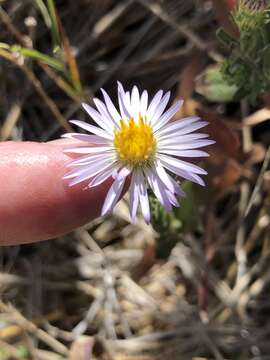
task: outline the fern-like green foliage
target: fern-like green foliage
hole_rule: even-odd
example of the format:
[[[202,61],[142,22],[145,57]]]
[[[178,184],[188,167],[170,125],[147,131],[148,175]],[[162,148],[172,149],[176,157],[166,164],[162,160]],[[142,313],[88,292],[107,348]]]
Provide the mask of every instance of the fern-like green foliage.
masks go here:
[[[222,29],[219,30],[217,34],[222,43],[229,49],[230,53],[229,57],[225,60],[221,68],[221,72],[226,83],[237,86],[237,90],[235,94],[235,99],[238,100],[246,97],[253,102],[260,95],[270,92],[270,26],[269,22],[270,18],[270,6],[268,1],[262,0],[240,0],[238,6],[232,11],[232,18],[234,22],[239,30],[239,38],[233,38]]]

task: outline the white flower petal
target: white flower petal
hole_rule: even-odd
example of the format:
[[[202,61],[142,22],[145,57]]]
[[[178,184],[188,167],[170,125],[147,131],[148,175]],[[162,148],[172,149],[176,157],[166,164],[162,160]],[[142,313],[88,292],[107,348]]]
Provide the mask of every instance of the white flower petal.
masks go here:
[[[132,115],[135,120],[137,120],[139,119],[140,107],[140,98],[139,91],[137,87],[138,86],[134,86],[132,90],[131,97],[131,103]]]
[[[89,132],[106,139],[113,140],[113,135],[108,133],[102,129],[79,120],[70,120],[69,122],[76,125]]]
[[[66,133],[68,134],[64,134],[60,137],[65,138],[71,138],[82,141],[97,145],[98,144],[107,145],[111,143],[109,142],[103,138],[100,137],[96,135],[92,135],[76,133]]]
[[[127,105],[129,99],[128,98],[128,93],[127,96],[122,85],[118,80],[118,99],[120,111],[122,119],[128,118],[127,119],[131,118],[130,111],[129,113],[129,108]]]
[[[161,120],[160,119],[160,118],[164,111],[169,101],[171,94],[169,90],[163,97],[160,102],[157,106],[155,111],[150,121],[151,124],[154,125]]]
[[[175,188],[173,183],[171,181],[168,174],[167,173],[163,167],[160,161],[158,160],[155,164],[155,169],[160,179],[168,189],[172,192],[174,192]]]
[[[161,161],[162,165],[170,171],[175,174],[187,180],[189,180],[202,186],[205,186],[205,184],[202,178],[195,174],[181,169],[177,167],[173,166],[162,160]]]
[[[101,214],[102,216],[106,215],[111,212],[113,208],[117,202],[120,196],[125,182],[125,178],[121,180],[115,180],[111,186],[106,196],[102,209]]]
[[[105,170],[111,166],[111,163],[105,162],[104,163],[100,163],[94,164],[90,166],[87,166],[87,168],[83,169],[80,175],[76,176],[69,184],[70,187],[84,181],[94,177],[95,176],[99,173]]]
[[[85,103],[82,103],[82,106],[84,109],[89,115],[99,126],[101,128],[110,133],[112,133],[112,129],[111,120],[108,120],[108,118],[102,114],[99,113],[93,108],[89,105]]]
[[[120,169],[120,171],[116,174],[115,179],[119,180],[123,180],[122,179],[127,177],[131,172],[132,171],[128,168],[126,167],[122,167],[124,168]]]
[[[160,146],[157,151],[161,151],[166,153],[167,150],[186,150],[199,148],[211,145],[215,143],[215,141],[211,140],[198,140],[196,141],[183,143],[179,142],[179,145],[174,145]]]
[[[173,206],[178,207],[180,206],[178,201],[175,195],[168,190],[166,190],[166,193],[168,198],[170,202]]]
[[[149,224],[150,220],[150,209],[148,197],[147,190],[144,177],[140,169],[138,172],[138,179],[139,197],[140,203],[143,216],[146,223]]]
[[[164,153],[162,150],[158,151],[162,154],[163,153],[169,155],[177,156],[182,157],[208,157],[209,155],[209,154],[203,151],[199,150],[177,150],[179,149],[172,150],[166,149],[168,150],[164,150]]]
[[[131,99],[130,92],[128,91],[126,92],[125,93],[124,98],[124,102],[127,109],[130,114],[131,114],[132,110],[131,105]]]
[[[174,187],[174,189],[173,193],[185,198],[186,197],[186,193],[185,193],[180,185],[175,180],[171,175],[167,173],[168,176]]]
[[[182,129],[202,119],[196,116],[191,116],[189,117],[183,118],[170,122],[166,125],[162,127],[159,131],[156,132],[157,135],[162,134],[168,131],[172,130],[172,132],[174,132],[180,129]]]
[[[104,153],[101,153],[97,154],[92,154],[85,156],[81,156],[81,157],[66,164],[67,167],[71,167],[73,166],[77,167],[85,165],[90,164],[97,161],[105,159],[104,158]],[[113,162],[117,159],[116,158],[115,154],[108,153],[108,156],[106,152],[106,159],[109,159],[107,160]]]
[[[161,154],[160,153],[159,157],[163,162],[168,163],[168,164],[186,171],[198,174],[205,175],[208,173],[203,169],[191,163],[179,159]]]
[[[147,108],[148,104],[148,92],[145,90],[144,90],[141,96],[140,103],[140,112],[143,117],[146,115]]]
[[[174,105],[173,105],[160,117],[159,121],[154,124],[153,129],[155,133],[172,119],[173,116],[178,112],[181,107],[183,103],[183,100],[178,100],[180,101],[176,101]]]
[[[119,113],[113,103],[110,97],[104,89],[101,89],[107,109],[111,116],[114,121],[114,123],[117,127],[119,126],[119,122],[121,118],[120,114]]]
[[[170,192],[174,194],[174,193],[179,195],[183,197],[187,197],[185,193],[177,182],[167,173],[159,160],[158,159],[155,169],[160,179],[168,189]]]
[[[105,170],[101,172],[93,178],[88,186],[89,188],[97,186],[104,182],[113,175],[112,174],[112,173],[115,169],[117,165],[116,164],[112,164],[110,167]]]
[[[93,162],[89,164],[83,164],[80,168],[78,167],[68,172],[63,178],[64,179],[74,178],[87,172],[96,171],[99,167],[102,168],[104,164],[111,164],[111,162],[106,158],[104,159],[103,157],[103,159]]]
[[[102,122],[101,125],[99,122],[99,126],[104,128],[106,127],[106,129],[108,132],[113,134],[114,132],[115,124],[114,120],[108,111],[104,103],[98,99],[96,98],[93,99],[93,100],[98,110],[101,115],[101,119],[102,119],[104,125],[102,126]]]
[[[163,91],[161,90],[159,90],[155,95],[150,103],[150,104],[147,110],[146,115],[148,121],[150,121],[154,113],[155,112],[158,105],[159,104],[163,94]]]
[[[89,146],[85,147],[81,146],[74,146],[76,147],[72,147],[64,149],[63,152],[65,153],[90,154],[104,152],[104,156],[106,156],[105,152],[111,151],[115,151],[114,150],[112,146]]]
[[[135,222],[139,201],[139,187],[137,179],[137,174],[136,170],[134,170],[131,178],[131,182],[129,192],[130,193],[129,206],[130,215],[132,223],[136,223]]]
[[[160,137],[159,138],[167,136],[171,136],[173,133],[173,136],[177,136],[184,135],[190,133],[207,125],[208,125],[208,122],[195,120],[198,118],[194,118],[194,120],[191,120],[189,125],[183,125],[181,122],[182,120],[173,121],[156,132],[156,136]]]
[[[166,136],[172,136],[172,133],[173,135],[178,137],[186,135],[191,133],[207,125],[208,123],[201,121],[199,122],[192,124],[194,125],[187,126],[181,130],[175,131],[176,130],[171,130],[171,131],[166,133]]]
[[[194,134],[182,135],[177,136],[173,134],[169,136],[167,136],[161,137],[158,141],[159,145],[177,145],[180,143],[182,144],[190,141],[194,141],[202,139],[208,138],[208,134],[196,133],[192,133]]]
[[[172,207],[165,190],[166,188],[162,183],[159,178],[156,174],[154,169],[153,168],[151,169],[145,169],[145,173],[149,184],[160,203],[164,206],[167,211],[171,211]]]

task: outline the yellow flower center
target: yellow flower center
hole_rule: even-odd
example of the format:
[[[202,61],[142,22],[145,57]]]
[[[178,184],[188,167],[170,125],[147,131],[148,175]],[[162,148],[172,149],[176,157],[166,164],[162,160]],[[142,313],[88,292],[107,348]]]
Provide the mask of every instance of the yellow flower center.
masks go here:
[[[140,116],[139,122],[135,122],[133,118],[131,118],[128,123],[120,119],[120,129],[115,129],[114,145],[117,151],[120,160],[124,162],[129,165],[135,166],[138,165],[140,166],[146,164],[150,161],[155,152],[156,148],[156,140],[153,133],[152,127],[146,123],[144,119]]]

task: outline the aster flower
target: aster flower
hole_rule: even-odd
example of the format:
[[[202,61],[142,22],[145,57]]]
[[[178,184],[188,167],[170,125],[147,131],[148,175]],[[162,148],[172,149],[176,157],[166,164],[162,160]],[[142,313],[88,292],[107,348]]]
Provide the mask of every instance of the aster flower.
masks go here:
[[[179,206],[177,196],[186,196],[179,184],[172,175],[173,174],[204,186],[204,182],[200,176],[207,174],[205,170],[181,159],[184,158],[209,156],[207,153],[197,149],[215,143],[207,138],[208,134],[192,133],[208,124],[197,117],[189,117],[171,122],[169,122],[183,104],[182,100],[177,101],[165,111],[170,98],[170,92],[158,91],[150,102],[146,89],[140,94],[138,88],[134,86],[131,92],[125,91],[121,83],[118,83],[118,92],[119,112],[116,108],[107,93],[101,89],[104,98],[104,102],[94,99],[97,110],[85,103],[81,105],[98,126],[94,126],[79,120],[69,121],[92,134],[66,133],[64,137],[73,138],[82,141],[83,146],[68,147],[65,152],[83,155],[67,165],[73,169],[65,175],[64,179],[70,179],[70,186],[89,180],[88,187],[96,187],[112,176],[113,182],[104,201],[101,216],[111,213],[120,196],[128,177],[130,181],[129,189],[130,197],[130,214],[133,223],[135,221],[139,203],[145,220],[148,224],[150,220],[150,210],[148,196],[148,188],[152,189],[154,194],[167,211],[171,210],[173,206]]]

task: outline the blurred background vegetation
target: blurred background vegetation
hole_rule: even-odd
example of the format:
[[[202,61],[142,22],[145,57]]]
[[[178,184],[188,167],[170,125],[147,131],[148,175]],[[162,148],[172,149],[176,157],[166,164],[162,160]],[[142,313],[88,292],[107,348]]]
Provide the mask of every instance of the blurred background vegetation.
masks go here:
[[[269,167],[270,149],[269,105],[270,55],[269,5],[267,1],[199,0],[0,0],[0,140],[16,140],[49,141],[72,129],[67,119],[74,118],[86,119],[80,105],[82,101],[91,102],[103,86],[115,99],[117,79],[127,87],[137,84],[140,89],[146,88],[152,94],[159,89],[172,89],[175,98],[184,98],[185,104],[176,118],[198,114],[210,123],[206,130],[217,143],[210,150],[210,158],[202,165],[208,169],[207,187],[202,189],[189,183],[182,184],[188,195],[180,208],[167,215],[153,199],[153,226],[146,226],[140,217],[135,226],[129,223],[126,198],[119,204],[113,217],[98,219],[73,233],[53,241],[1,249],[0,360],[22,359],[121,360],[181,360],[198,359],[270,360],[270,267],[270,217],[270,172]]]

